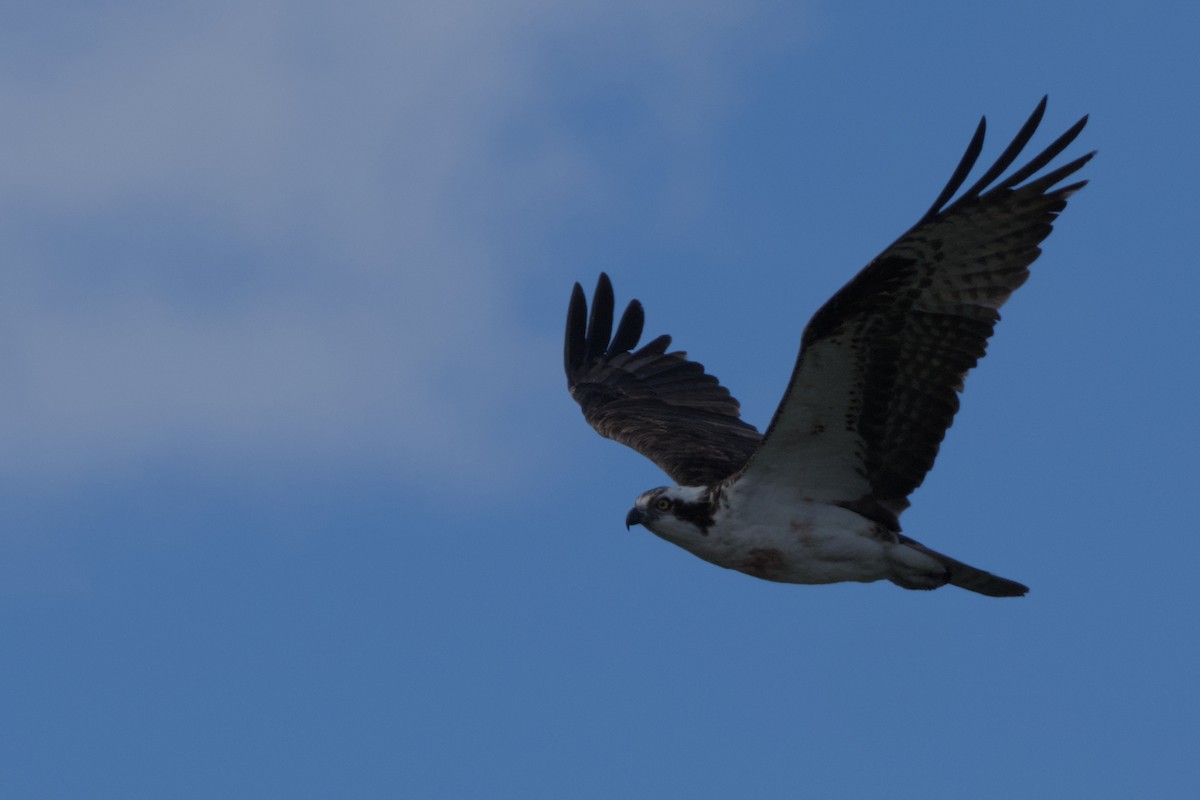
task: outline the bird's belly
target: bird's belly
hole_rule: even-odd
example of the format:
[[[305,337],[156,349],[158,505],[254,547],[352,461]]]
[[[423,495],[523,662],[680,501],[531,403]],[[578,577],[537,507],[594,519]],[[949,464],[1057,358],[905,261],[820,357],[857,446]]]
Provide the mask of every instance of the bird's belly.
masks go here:
[[[711,533],[712,555],[696,553],[715,563],[764,579],[788,583],[819,584],[849,581],[868,582],[882,579],[891,575],[886,553],[891,544],[888,536],[876,523],[841,507],[812,503],[802,503],[792,506],[776,518],[753,518],[730,514],[728,520],[718,520]]]

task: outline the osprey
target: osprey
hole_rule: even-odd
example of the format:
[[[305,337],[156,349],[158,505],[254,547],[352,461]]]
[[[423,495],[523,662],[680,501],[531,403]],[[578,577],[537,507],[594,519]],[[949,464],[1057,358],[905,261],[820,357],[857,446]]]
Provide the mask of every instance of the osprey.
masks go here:
[[[1028,587],[954,560],[902,534],[898,518],[929,470],[957,410],[965,376],[984,354],[1004,301],[1025,282],[1056,217],[1086,180],[1058,186],[1092,158],[1094,151],[1050,171],[1040,172],[1084,129],[1086,115],[1023,167],[1000,179],[1031,139],[1045,112],[1045,97],[996,162],[952,203],[981,153],[987,118],[982,119],[953,176],[924,216],[823,305],[807,324],[789,384],[765,434],[740,419],[739,404],[719,382],[683,352],[667,352],[672,338],[662,335],[637,349],[645,317],[639,301],[630,302],[613,333],[614,297],[609,277],[601,273],[589,311],[583,288],[575,283],[567,316],[564,359],[569,390],[594,430],[649,457],[679,485],[643,492],[626,518],[626,527],[638,524],[709,562],[767,580],[803,584],[887,580],[907,589],[934,589],[947,583],[989,596],[1022,596]]]

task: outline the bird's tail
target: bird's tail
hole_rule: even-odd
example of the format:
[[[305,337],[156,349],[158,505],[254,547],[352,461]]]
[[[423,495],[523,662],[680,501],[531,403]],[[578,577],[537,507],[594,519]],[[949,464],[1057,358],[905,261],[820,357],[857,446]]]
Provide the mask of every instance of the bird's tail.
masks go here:
[[[1029,591],[1028,587],[1020,583],[1000,577],[958,561],[931,549],[901,534],[900,542],[935,559],[948,570],[950,584],[981,594],[994,597],[1016,597],[1023,596]]]

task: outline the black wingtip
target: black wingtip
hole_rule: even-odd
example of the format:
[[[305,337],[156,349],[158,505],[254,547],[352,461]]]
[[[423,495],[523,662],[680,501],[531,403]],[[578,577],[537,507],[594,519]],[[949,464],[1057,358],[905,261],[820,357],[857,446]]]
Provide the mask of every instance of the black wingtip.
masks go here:
[[[574,285],[569,303],[564,340],[564,367],[568,380],[568,386],[572,383],[574,373],[581,367],[585,359],[587,301],[582,287],[577,281]]]
[[[635,299],[630,301],[618,324],[614,335],[606,353],[606,357],[611,357],[622,352],[631,351],[637,344],[640,339],[644,325],[644,311],[640,302]]]
[[[955,203],[970,201],[985,191],[1000,189],[1012,189],[1035,174],[1068,147],[1078,136],[1087,124],[1089,117],[1085,115],[1030,161],[994,187],[989,188],[1017,158],[1031,139],[1044,117],[1048,102],[1048,95],[1043,95],[1032,113],[998,159]],[[920,221],[927,222],[942,212],[965,181],[980,154],[986,129],[986,118],[983,118],[951,178],[934,203]],[[1036,181],[1043,190],[1053,185],[1080,168],[1094,155],[1095,151]]]
[[[1027,164],[1003,181],[998,187],[1007,189],[1013,188],[1037,172],[1071,144],[1083,130],[1089,120],[1086,114]]]
[[[585,360],[590,360],[602,354],[607,350],[612,331],[614,308],[614,296],[611,282],[606,273],[601,272],[592,299],[592,305],[587,327]]]
[[[963,199],[975,198],[994,181],[1012,164],[1034,135],[1044,116],[1047,105],[1048,96],[1044,95],[1033,112],[1023,125],[1011,142],[988,170],[962,195]]]
[[[564,366],[568,379],[568,386],[573,385],[575,375],[591,361],[600,358],[610,358],[619,353],[632,350],[640,339],[644,324],[644,311],[640,302],[635,299],[628,304],[613,335],[614,295],[611,281],[607,273],[601,272],[592,298],[590,313],[586,294],[578,281],[573,286],[568,311],[564,343]]]
[[[954,195],[965,181],[967,177],[980,155],[986,131],[986,117],[982,117],[965,152],[947,184],[929,209],[922,217],[922,222],[931,219],[938,214],[941,209]]]
[[[1034,191],[1043,192],[1047,191],[1063,180],[1078,171],[1094,157],[1096,151],[1092,151],[1027,184]],[[1085,185],[1087,181],[1082,181],[1057,191],[1073,192]]]

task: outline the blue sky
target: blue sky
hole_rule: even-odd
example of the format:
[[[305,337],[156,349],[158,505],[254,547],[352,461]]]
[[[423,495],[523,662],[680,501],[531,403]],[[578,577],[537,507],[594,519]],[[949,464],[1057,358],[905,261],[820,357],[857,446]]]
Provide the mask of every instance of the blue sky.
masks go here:
[[[24,798],[255,797],[1185,797],[1197,782],[1196,489],[1197,311],[1197,9],[1178,4],[874,2],[430,2],[8,3],[0,14],[0,600],[0,796]],[[750,422],[765,426],[789,375],[802,327],[819,304],[929,207],[984,113],[990,124],[984,159],[997,154],[1045,92],[1051,96],[1040,144],[1088,112],[1093,120],[1071,152],[1100,151],[1028,283],[1013,299],[934,470],[903,520],[907,531],[932,546],[1033,587],[1019,602],[877,585],[776,586],[715,568],[621,522],[635,495],[666,481],[648,461],[590,431],[564,390],[560,335],[570,284],[610,272],[619,298],[645,302],[648,334],[667,333],[732,388]]]

